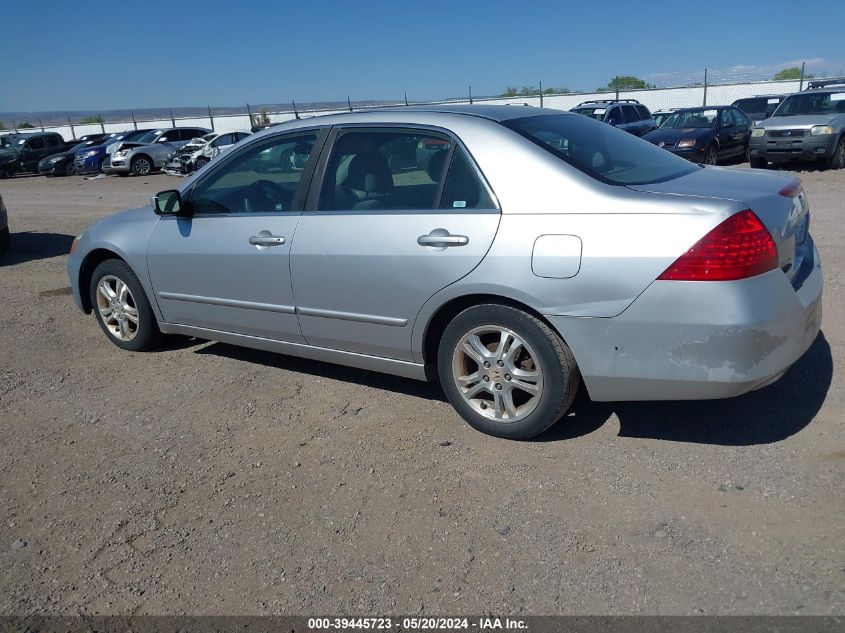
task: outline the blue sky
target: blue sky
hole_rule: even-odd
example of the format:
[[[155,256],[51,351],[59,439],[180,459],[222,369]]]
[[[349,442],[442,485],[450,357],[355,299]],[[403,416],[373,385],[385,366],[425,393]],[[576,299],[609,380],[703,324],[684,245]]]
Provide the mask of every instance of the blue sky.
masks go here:
[[[354,100],[400,98],[406,89],[411,100],[464,95],[469,84],[476,95],[498,94],[508,85],[520,86],[542,80],[545,85],[592,90],[619,73],[648,77],[656,83],[674,83],[709,68],[716,74],[743,76],[807,59],[812,73],[845,71],[845,1],[689,2],[680,1],[514,2],[487,0],[483,2],[377,0],[289,2],[146,0],[142,2],[73,2],[7,3],[2,12],[0,111],[66,110],[190,106],[342,100],[348,95]]]

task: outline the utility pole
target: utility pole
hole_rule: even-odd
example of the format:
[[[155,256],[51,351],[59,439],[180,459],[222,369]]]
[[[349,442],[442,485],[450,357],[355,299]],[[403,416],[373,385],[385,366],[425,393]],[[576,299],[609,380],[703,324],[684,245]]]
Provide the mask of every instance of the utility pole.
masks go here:
[[[706,68],[704,71],[704,78],[703,101],[703,106],[707,106],[707,98],[708,76],[708,71]]]
[[[210,106],[207,106],[209,119],[210,119],[210,123],[212,131],[215,131],[214,121],[213,116],[210,109]]]
[[[804,79],[805,71],[805,63],[806,62],[802,61],[800,77],[800,80],[799,91],[803,90]]]
[[[469,99],[469,103],[472,104],[473,104],[473,100],[471,86],[472,85],[468,86]]]
[[[540,107],[542,108],[544,104],[543,90],[542,85],[542,81],[539,81],[540,102]]]

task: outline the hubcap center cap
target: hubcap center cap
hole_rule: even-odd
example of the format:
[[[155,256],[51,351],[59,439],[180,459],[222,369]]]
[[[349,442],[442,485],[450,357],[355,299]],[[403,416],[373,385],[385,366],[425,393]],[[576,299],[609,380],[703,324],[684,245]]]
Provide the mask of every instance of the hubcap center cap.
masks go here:
[[[495,368],[491,367],[488,372],[489,377],[493,381],[497,381],[501,380],[502,376],[502,370],[499,368]]]

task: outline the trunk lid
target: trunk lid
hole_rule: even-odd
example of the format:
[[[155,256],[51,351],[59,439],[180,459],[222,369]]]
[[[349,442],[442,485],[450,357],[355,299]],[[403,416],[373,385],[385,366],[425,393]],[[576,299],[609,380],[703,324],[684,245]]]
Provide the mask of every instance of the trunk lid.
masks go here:
[[[800,181],[792,176],[755,170],[720,167],[706,167],[676,179],[665,182],[630,186],[633,190],[670,195],[683,195],[738,202],[749,208],[759,217],[770,233],[777,247],[779,265],[789,279],[793,280],[805,257],[810,257],[811,242],[808,238],[809,208]]]

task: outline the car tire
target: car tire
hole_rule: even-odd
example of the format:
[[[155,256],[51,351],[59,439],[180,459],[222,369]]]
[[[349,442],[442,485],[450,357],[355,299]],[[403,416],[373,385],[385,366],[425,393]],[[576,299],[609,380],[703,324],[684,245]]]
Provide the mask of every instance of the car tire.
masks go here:
[[[767,167],[769,163],[765,159],[761,158],[757,158],[749,157],[748,161],[751,168],[763,169]]]
[[[97,266],[92,275],[89,286],[89,297],[96,318],[101,328],[112,343],[125,350],[134,351],[147,351],[156,348],[162,339],[152,307],[140,282],[130,267],[123,260],[111,259],[103,262]]]
[[[840,169],[845,168],[845,134],[838,139],[834,152],[831,157],[827,159],[825,167],[828,169]]]
[[[71,176],[75,175],[75,168],[73,163],[71,162],[66,166],[64,175],[67,176]]]
[[[528,439],[542,433],[560,419],[573,402],[580,383],[580,372],[569,347],[547,324],[532,315],[510,306],[495,304],[484,304],[471,307],[458,314],[447,326],[439,342],[437,364],[440,383],[450,403],[471,426],[484,433],[498,437],[521,440]]]
[[[707,147],[702,163],[706,165],[718,165],[718,147],[714,144],[712,144]]]
[[[133,157],[130,166],[131,173],[137,176],[147,176],[153,171],[154,165],[153,161],[145,155]]]
[[[208,158],[204,157],[198,157],[195,161],[195,171],[199,170],[211,161]]]
[[[4,255],[9,251],[10,243],[10,232],[8,227],[4,227],[0,232],[0,256]]]

